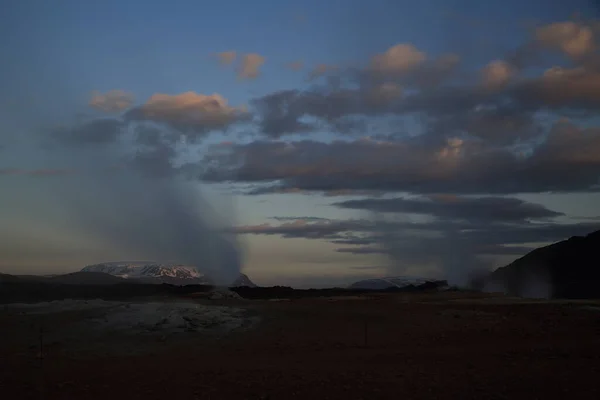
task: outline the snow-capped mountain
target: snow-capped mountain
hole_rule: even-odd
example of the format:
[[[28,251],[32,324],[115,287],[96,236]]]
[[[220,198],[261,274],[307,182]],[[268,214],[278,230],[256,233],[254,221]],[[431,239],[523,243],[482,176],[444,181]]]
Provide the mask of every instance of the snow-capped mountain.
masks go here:
[[[438,282],[438,280],[419,277],[400,276],[398,277],[388,277],[368,279],[356,282],[349,286],[352,289],[382,290],[393,288],[403,288],[411,285],[416,286],[431,282]]]
[[[145,283],[165,283],[179,285],[195,284],[204,285],[211,285],[214,281],[207,275],[199,271],[197,267],[179,264],[165,264],[153,262],[141,261],[130,262],[126,261],[124,262],[109,262],[86,266],[80,271],[85,272],[100,272],[126,279],[131,279]],[[246,275],[241,274],[231,286],[255,286]]]

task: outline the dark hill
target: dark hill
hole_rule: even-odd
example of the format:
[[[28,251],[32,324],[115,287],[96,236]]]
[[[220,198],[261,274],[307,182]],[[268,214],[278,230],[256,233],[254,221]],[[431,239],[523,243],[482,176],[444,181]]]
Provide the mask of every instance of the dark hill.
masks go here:
[[[13,275],[0,273],[0,283],[9,283],[18,282],[19,280],[19,278]]]
[[[97,272],[76,272],[67,274],[55,276],[47,279],[47,282],[57,284],[72,284],[95,285],[105,285],[125,283],[138,283],[135,281],[130,280],[129,282],[125,279],[105,273]]]
[[[569,298],[573,299],[594,298],[600,298],[600,230],[584,237],[576,236],[551,245],[539,248],[516,260],[510,264],[493,271],[486,283],[490,289],[498,288],[510,295],[528,297]]]

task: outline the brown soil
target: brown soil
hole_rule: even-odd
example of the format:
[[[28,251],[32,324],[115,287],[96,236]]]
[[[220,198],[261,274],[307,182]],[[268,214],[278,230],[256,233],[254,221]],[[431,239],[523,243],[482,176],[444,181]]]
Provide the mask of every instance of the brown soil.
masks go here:
[[[67,312],[57,315],[40,317],[21,315],[12,311],[0,311],[0,396],[4,399],[224,399],[527,399],[599,399],[600,392],[600,310],[577,303],[499,301],[478,295],[469,300],[462,295],[449,293],[430,295],[396,295],[375,296],[361,302],[351,299],[304,299],[278,302],[252,301],[243,305],[261,316],[262,322],[252,329],[218,337],[194,334],[168,337],[125,337],[109,333],[89,341],[67,336],[70,324],[84,317],[85,312]],[[43,320],[47,331],[44,360],[39,360],[39,327]]]

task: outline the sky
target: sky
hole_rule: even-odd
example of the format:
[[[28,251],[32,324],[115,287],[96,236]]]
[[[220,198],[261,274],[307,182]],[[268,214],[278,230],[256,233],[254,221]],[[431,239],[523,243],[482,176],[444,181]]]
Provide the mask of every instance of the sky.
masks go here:
[[[462,280],[473,270],[499,267],[538,246],[600,229],[600,31],[599,8],[594,1],[549,2],[540,0],[492,2],[445,0],[410,1],[369,0],[217,2],[108,0],[103,2],[8,0],[0,17],[0,191],[0,273],[46,274],[75,271],[88,264],[107,261],[168,258],[246,274],[259,284],[310,287],[344,284],[360,279],[390,275],[413,275]]]

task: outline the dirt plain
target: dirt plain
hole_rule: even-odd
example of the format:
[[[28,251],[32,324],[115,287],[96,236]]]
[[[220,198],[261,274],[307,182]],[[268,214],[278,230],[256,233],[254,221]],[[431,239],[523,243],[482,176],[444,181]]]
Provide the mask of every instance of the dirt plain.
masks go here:
[[[600,392],[600,306],[592,302],[526,301],[494,295],[449,293],[364,295],[354,297],[240,301],[228,300],[209,303],[241,308],[261,320],[253,326],[227,333],[184,333],[170,336],[132,335],[109,331],[90,337],[72,327],[93,315],[94,311],[74,310],[48,315],[28,315],[0,306],[0,396],[4,399],[219,399],[539,399],[599,399]],[[44,326],[43,358],[40,357],[40,326]],[[207,300],[192,300],[205,304]]]

